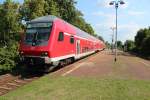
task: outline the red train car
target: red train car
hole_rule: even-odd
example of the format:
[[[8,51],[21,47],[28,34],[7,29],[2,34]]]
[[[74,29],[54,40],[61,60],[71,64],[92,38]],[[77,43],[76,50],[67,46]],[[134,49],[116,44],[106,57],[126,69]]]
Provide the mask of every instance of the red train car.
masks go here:
[[[98,39],[92,36],[76,27],[68,23],[61,19],[51,15],[47,16],[45,16],[34,19],[27,23],[27,27],[26,30],[25,35],[22,40],[20,44],[20,53],[22,56],[24,61],[26,61],[26,63],[41,64],[48,64],[57,65],[65,61],[70,62],[95,52],[96,51],[104,49],[105,47],[104,43]]]

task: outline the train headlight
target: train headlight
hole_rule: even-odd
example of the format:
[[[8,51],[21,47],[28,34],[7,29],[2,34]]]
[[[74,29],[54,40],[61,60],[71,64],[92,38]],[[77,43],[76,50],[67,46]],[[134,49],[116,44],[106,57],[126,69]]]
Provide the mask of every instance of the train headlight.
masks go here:
[[[43,52],[42,51],[41,56],[48,56],[48,52]]]

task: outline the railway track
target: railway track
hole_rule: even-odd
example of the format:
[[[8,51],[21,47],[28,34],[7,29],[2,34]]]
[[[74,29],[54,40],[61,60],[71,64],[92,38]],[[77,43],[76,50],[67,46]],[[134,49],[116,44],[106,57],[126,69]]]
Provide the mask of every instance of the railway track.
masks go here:
[[[38,71],[37,69],[37,72],[35,71],[32,72],[32,70],[30,70],[24,73],[20,73],[20,75],[16,76],[10,75],[12,74],[7,74],[0,76],[0,96],[1,96],[20,87],[25,85],[33,81],[38,79],[46,74],[50,74],[49,73],[60,69],[62,67],[49,67],[51,68],[47,71],[49,72]],[[66,62],[65,65],[67,65]]]
[[[7,74],[5,75],[0,76],[0,96],[1,96],[7,93],[16,89],[29,83],[35,80],[36,80],[42,76],[44,75],[32,75],[28,77],[25,78],[24,76],[24,78],[20,76],[15,76],[8,74]]]
[[[48,71],[50,72],[33,72],[27,71],[25,75],[22,75],[22,72],[20,75],[16,76],[10,75],[12,74],[7,74],[0,76],[0,96],[1,96],[20,87],[25,85],[33,81],[38,79],[46,74],[48,74],[52,72],[54,72],[72,63],[73,62],[67,61],[66,62],[58,67],[53,67]],[[81,61],[85,59],[86,58],[81,58],[83,59],[79,61]],[[93,56],[95,55],[94,53]]]

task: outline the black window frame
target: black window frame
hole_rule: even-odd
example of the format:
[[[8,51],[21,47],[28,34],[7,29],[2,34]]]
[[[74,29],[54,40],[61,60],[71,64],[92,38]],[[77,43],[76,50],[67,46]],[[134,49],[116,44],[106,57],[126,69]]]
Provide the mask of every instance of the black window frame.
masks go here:
[[[58,41],[63,41],[64,39],[64,32],[59,32]]]
[[[70,43],[73,44],[74,44],[75,40],[74,41],[74,36],[70,36]]]
[[[48,45],[48,41],[51,35],[51,33],[53,26],[53,22],[30,22],[28,23],[27,24],[27,25],[32,24],[30,25],[34,24],[38,24],[41,23],[46,24],[50,24],[50,26],[41,27],[43,26],[37,27],[39,26],[35,27],[37,26],[33,27],[28,27],[26,26],[25,32],[25,36],[24,40],[23,40],[26,45],[30,45],[34,46],[32,45],[37,46],[43,46]],[[28,34],[32,34],[32,32],[30,33],[31,32],[27,33],[27,30],[36,30],[37,32],[36,33],[37,37],[36,35],[36,41],[32,41],[35,39],[31,39],[27,40],[27,36]],[[37,36],[42,34],[41,33],[41,32],[48,33],[47,39],[43,40],[38,39]],[[43,32],[45,31],[43,30],[49,30],[47,32]],[[43,31],[41,31],[42,29]]]

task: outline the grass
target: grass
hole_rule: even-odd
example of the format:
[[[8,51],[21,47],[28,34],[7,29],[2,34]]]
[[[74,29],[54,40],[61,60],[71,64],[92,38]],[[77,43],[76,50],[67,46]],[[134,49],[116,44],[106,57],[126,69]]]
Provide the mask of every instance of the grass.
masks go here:
[[[48,75],[44,77],[20,88],[5,95],[0,97],[0,100],[150,100],[150,81],[142,80],[132,80],[126,79],[128,80],[114,79],[100,79],[96,78],[72,77],[57,77]]]
[[[116,63],[113,63],[112,69],[112,73],[108,76],[104,77],[72,77],[64,77],[49,75],[43,77],[31,83],[20,88],[5,95],[0,97],[0,100],[150,100],[150,80],[136,80],[132,74],[133,73],[128,73],[127,65],[121,60]]]

